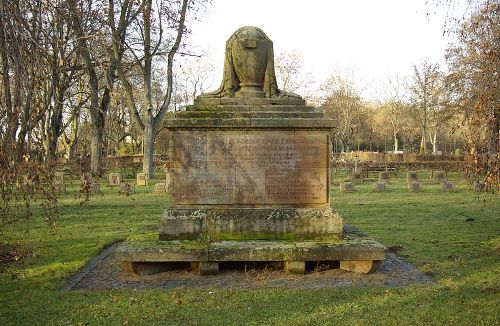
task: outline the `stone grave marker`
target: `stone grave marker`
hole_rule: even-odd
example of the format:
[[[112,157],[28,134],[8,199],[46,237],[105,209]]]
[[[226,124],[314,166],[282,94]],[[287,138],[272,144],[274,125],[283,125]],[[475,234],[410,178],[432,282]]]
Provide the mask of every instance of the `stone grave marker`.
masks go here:
[[[374,190],[377,191],[383,191],[387,190],[386,182],[380,181],[374,183]]]
[[[437,183],[443,183],[445,181],[446,177],[445,171],[439,170],[434,172],[434,181]]]
[[[119,193],[127,196],[135,194],[135,184],[131,183],[124,182],[120,183],[120,189]]]
[[[407,174],[407,181],[409,182],[414,181],[418,181],[418,179],[417,172],[415,171],[408,171]]]
[[[109,173],[109,186],[111,187],[120,186],[121,182],[121,177],[120,173]]]
[[[91,173],[83,173],[81,177],[81,191],[84,192],[89,192],[89,194],[101,194],[100,185],[97,181],[92,175]]]
[[[157,193],[163,193],[167,192],[167,188],[166,183],[156,183],[155,186],[155,190],[153,190]]]
[[[282,262],[287,272],[304,273],[307,261],[341,261],[341,267],[346,270],[366,273],[374,270],[385,255],[386,248],[378,242],[366,238],[353,240],[352,233],[344,235],[342,217],[330,207],[330,166],[331,132],[335,125],[334,121],[308,105],[299,95],[278,90],[274,70],[273,43],[260,28],[248,26],[237,30],[226,43],[223,80],[218,90],[198,96],[186,110],[176,112],[174,117],[165,121],[165,126],[169,132],[169,206],[160,218],[159,233],[160,245],[136,241],[126,242],[117,249],[116,256],[128,273],[137,273],[157,272],[159,263],[187,262],[197,267],[200,274],[216,274],[220,263],[253,261]],[[190,245],[179,246],[179,240],[189,241]],[[199,239],[212,240],[200,243]]]
[[[416,181],[408,181],[408,190],[411,192],[418,192],[422,190],[421,183],[422,182]]]
[[[66,191],[66,186],[64,180],[64,173],[62,172],[55,172],[54,175],[53,183],[54,189],[57,193],[65,193]]]
[[[353,191],[355,190],[355,186],[353,182],[349,181],[345,181],[340,183],[340,191],[344,192],[348,192]]]
[[[442,191],[445,192],[449,192],[454,190],[454,185],[453,183],[448,181],[444,181],[442,184]]]
[[[147,174],[145,173],[138,173],[137,175],[136,182],[138,186],[146,186],[148,185],[148,181]]]
[[[361,184],[363,180],[362,177],[362,173],[360,171],[356,171],[352,173],[351,179],[352,183],[357,185]]]
[[[379,182],[383,182],[388,183],[389,181],[389,172],[387,171],[383,171],[379,172]]]

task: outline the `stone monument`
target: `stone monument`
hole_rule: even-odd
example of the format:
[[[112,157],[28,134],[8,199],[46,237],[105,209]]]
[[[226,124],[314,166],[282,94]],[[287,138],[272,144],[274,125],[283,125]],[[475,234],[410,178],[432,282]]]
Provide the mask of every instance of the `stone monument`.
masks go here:
[[[332,120],[307,105],[302,97],[278,89],[274,70],[273,43],[260,28],[244,27],[237,30],[226,43],[223,78],[221,85],[216,91],[200,95],[185,111],[177,112],[175,118],[165,121],[169,132],[169,183],[170,207],[165,210],[159,225],[159,242],[139,245],[137,241],[123,244],[117,251],[117,256],[127,272],[136,273],[147,271],[147,263],[174,262],[189,262],[198,266],[200,274],[217,274],[219,263],[234,261],[266,261],[281,262],[288,272],[304,272],[306,261],[341,261],[341,268],[359,272],[370,272],[385,255],[385,247],[374,241],[343,233],[342,217],[331,208],[329,175]]]

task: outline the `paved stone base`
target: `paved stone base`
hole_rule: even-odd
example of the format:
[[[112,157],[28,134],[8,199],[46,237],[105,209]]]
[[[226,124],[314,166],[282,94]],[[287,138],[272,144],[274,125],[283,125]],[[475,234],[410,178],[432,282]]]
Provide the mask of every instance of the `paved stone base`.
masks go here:
[[[116,257],[124,266],[125,271],[132,274],[146,275],[158,272],[158,263],[199,262],[199,274],[214,274],[220,262],[285,262],[284,267],[289,272],[303,273],[306,262],[341,261],[339,268],[360,273],[367,273],[372,272],[376,269],[377,263],[385,258],[386,252],[385,246],[359,232],[346,226],[343,238],[338,240],[310,240],[294,241],[262,240],[228,241],[205,242],[191,240],[155,241],[135,239],[130,239],[119,246],[116,251]],[[151,268],[147,268],[148,264]]]
[[[140,276],[124,273],[121,264],[115,257],[116,253],[115,249],[117,244],[106,249],[93,259],[72,277],[62,289],[64,291],[76,290],[81,291],[93,291],[119,289],[173,289],[177,288],[214,289],[224,288],[243,289],[275,288],[292,289],[321,289],[355,287],[401,287],[416,284],[434,284],[433,280],[397,255],[389,252],[376,271],[369,274],[353,273],[339,269],[338,263],[331,264],[320,262],[306,265],[306,272],[302,274],[290,274],[283,270],[283,263],[267,262],[259,265],[251,262],[238,265],[231,265],[231,263],[220,263],[219,275],[207,277],[198,274],[198,264],[190,264],[178,265],[176,269],[171,269],[157,274]]]
[[[238,208],[218,209],[202,208],[198,209],[188,208],[170,208],[165,210],[159,225],[159,240],[194,240],[199,239],[222,240],[266,240],[270,239],[285,240],[308,239],[329,239],[340,238],[343,226],[342,217],[336,212],[330,208]]]

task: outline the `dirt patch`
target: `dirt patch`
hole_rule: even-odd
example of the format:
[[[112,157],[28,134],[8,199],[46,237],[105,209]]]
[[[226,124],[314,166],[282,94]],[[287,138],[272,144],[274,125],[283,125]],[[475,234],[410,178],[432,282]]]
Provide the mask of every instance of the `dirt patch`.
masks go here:
[[[0,244],[0,272],[1,272],[10,265],[14,263],[18,263],[22,261],[27,256],[31,255],[32,251],[32,247],[28,246]]]

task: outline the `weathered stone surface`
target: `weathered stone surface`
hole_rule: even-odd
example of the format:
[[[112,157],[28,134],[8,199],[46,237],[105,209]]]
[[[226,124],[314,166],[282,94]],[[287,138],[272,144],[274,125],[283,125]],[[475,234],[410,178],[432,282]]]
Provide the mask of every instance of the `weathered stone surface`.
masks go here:
[[[346,233],[342,239],[332,240],[290,241],[268,240],[224,241],[203,242],[197,241],[135,241],[125,242],[117,248],[116,253],[118,261],[133,262],[217,262],[240,261],[267,261],[272,262],[279,261],[298,261],[302,262],[311,261],[379,261],[385,258],[386,248],[381,244],[356,231],[346,229]],[[365,266],[361,262],[359,266]]]
[[[437,183],[442,183],[444,182],[446,178],[446,174],[445,171],[439,170],[434,172],[434,181]]]
[[[127,195],[127,196],[135,194],[135,184],[124,183],[120,183],[120,189],[119,193],[123,195]]]
[[[67,192],[66,191],[66,186],[64,180],[64,173],[62,172],[55,172],[54,175],[53,183],[54,191],[59,194]]]
[[[389,172],[387,171],[382,171],[380,172],[379,173],[379,181],[384,182],[389,182]]]
[[[294,256],[295,260],[314,261],[361,260],[383,260],[386,254],[386,247],[374,240],[367,238],[359,238],[349,239],[343,238],[342,240],[335,242],[328,242],[320,243],[312,241],[306,241],[296,242],[296,246],[297,250]]]
[[[373,272],[378,268],[380,264],[380,260],[358,260],[356,261],[341,261],[340,264],[340,268],[344,270],[353,272],[357,273],[361,273],[365,274]]]
[[[119,173],[110,173],[109,176],[109,186],[120,186],[121,181],[121,177]]]
[[[422,182],[416,181],[408,181],[408,190],[412,192],[417,192],[422,190],[421,183]]]
[[[199,274],[202,275],[217,275],[219,272],[219,263],[217,262],[199,262],[198,268],[199,270]]]
[[[188,241],[178,240],[176,241],[164,242],[158,241],[154,242],[148,241],[131,241],[122,243],[116,250],[116,256],[119,261],[130,262],[183,262],[206,261],[208,260],[208,244],[196,241]]]
[[[386,182],[380,181],[374,183],[374,190],[377,191],[383,191],[387,190]]]
[[[167,192],[167,188],[166,183],[156,183],[155,186],[155,190],[153,190],[157,193],[163,193]]]
[[[415,171],[408,171],[407,174],[407,179],[408,183],[410,181],[417,181],[418,179],[417,172]]]
[[[276,204],[281,205],[285,204],[322,205],[327,206],[329,202],[328,161],[329,138],[327,132],[281,131],[173,131],[172,135],[173,147],[172,191],[171,200],[173,206],[184,205],[224,205],[262,207]]]
[[[363,180],[362,175],[362,173],[358,171],[354,172],[353,172],[351,176],[351,180],[353,184],[357,185],[361,184]]]
[[[296,274],[303,274],[305,271],[305,262],[303,261],[285,261],[284,266],[284,268],[287,273]]]
[[[139,186],[147,186],[148,182],[148,178],[146,173],[138,173],[137,176],[136,180],[136,184]]]
[[[354,191],[355,189],[354,183],[346,181],[340,183],[340,191],[345,192]]]
[[[188,239],[209,238],[215,240],[282,239],[321,239],[341,236],[343,223],[341,216],[329,208],[278,208],[274,209],[264,208],[258,208],[252,209],[248,208],[208,209],[182,209],[166,209],[160,221],[159,233],[162,240],[179,239]]]
[[[301,99],[298,95],[280,91],[277,86],[274,65],[273,43],[261,29],[251,26],[247,26],[238,29],[226,42],[226,50],[222,83],[218,90],[210,93],[202,94],[200,98],[239,98],[250,99],[263,98],[286,97]]]
[[[292,242],[268,241],[253,241],[221,241],[211,244],[208,253],[209,260],[221,262],[226,261],[283,261],[294,257],[296,248]]]
[[[442,191],[445,192],[453,191],[454,189],[454,185],[453,183],[448,181],[444,181],[442,184]]]

